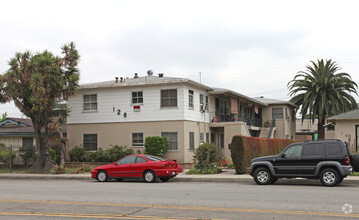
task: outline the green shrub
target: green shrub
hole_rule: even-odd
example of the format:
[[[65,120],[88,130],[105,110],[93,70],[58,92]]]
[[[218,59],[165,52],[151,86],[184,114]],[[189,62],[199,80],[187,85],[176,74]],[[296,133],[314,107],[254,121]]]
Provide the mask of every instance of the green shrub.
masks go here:
[[[108,151],[107,149],[108,153],[109,161],[111,162],[119,160],[119,159],[124,157],[128,155],[134,154],[134,153],[133,149],[127,149],[126,146],[122,146],[114,145]]]
[[[144,153],[156,156],[162,156],[166,154],[168,150],[168,146],[167,137],[153,136],[151,137],[146,137],[145,142],[145,149]]]
[[[207,143],[200,145],[195,151],[193,158],[195,165],[194,169],[193,169],[189,171],[185,173],[187,174],[216,174],[221,172],[221,170],[217,165],[217,149],[215,145]]]
[[[127,149],[126,146],[120,146],[116,145],[109,148],[111,149],[104,150],[101,148],[99,149],[95,152],[88,152],[82,147],[77,147],[77,146],[71,150],[70,149],[69,155],[70,153],[70,160],[74,162],[113,162],[118,160],[123,157],[134,153],[135,152],[131,149]]]
[[[246,137],[237,135],[232,138],[231,149],[231,156],[235,170],[237,174],[242,174],[246,173],[246,169],[250,164],[251,159],[262,156],[273,155],[280,153],[285,147],[291,144],[296,142],[295,140],[287,139],[278,139],[274,138],[270,139],[254,137]]]
[[[35,162],[36,158],[37,158],[36,151],[34,146],[24,146],[19,149],[20,156],[25,166],[26,167],[27,167]]]
[[[213,144],[206,143],[201,145],[195,150],[195,152],[194,157],[193,157],[195,165],[195,169],[200,170],[206,169],[207,168],[216,163],[217,153],[217,149],[215,145]]]
[[[86,151],[82,146],[78,147],[80,146],[75,146],[74,148],[69,151],[70,159],[71,161],[76,162],[85,162],[85,157]]]
[[[10,150],[9,148],[5,148],[5,145],[4,144],[0,144],[0,161],[2,161],[6,164],[10,163]],[[16,153],[18,151],[15,151],[13,149],[12,154],[12,162],[15,159],[16,155]]]

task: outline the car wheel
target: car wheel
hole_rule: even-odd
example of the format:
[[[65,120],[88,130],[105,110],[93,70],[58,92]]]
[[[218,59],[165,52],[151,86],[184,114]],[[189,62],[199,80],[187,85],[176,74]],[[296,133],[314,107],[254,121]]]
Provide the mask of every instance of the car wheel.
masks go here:
[[[253,176],[256,183],[260,185],[265,185],[271,183],[271,174],[267,168],[262,167],[257,169],[256,169]]]
[[[170,180],[172,178],[168,177],[162,177],[159,179],[163,182],[166,182]]]
[[[145,171],[143,175],[145,181],[148,182],[154,182],[156,180],[156,176],[154,172],[150,170],[146,171]]]
[[[97,180],[100,182],[104,182],[108,181],[108,175],[106,171],[104,170],[100,170],[97,174]]]
[[[351,165],[352,165],[355,172],[359,172],[359,154],[356,154],[352,156],[352,158]]]
[[[320,174],[320,179],[321,183],[325,186],[334,186],[338,184],[341,178],[336,170],[331,168],[327,168],[323,170],[322,170]]]

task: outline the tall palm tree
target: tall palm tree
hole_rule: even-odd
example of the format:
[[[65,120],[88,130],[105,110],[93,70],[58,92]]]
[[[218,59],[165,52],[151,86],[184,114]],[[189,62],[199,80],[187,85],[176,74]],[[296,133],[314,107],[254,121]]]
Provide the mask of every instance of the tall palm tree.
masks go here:
[[[325,139],[325,135],[324,128],[325,118],[357,108],[357,103],[350,93],[358,95],[357,90],[358,86],[351,78],[349,74],[343,72],[337,73],[340,69],[335,62],[330,59],[325,61],[322,59],[317,61],[317,63],[311,61],[312,66],[308,65],[305,71],[301,71],[288,83],[289,95],[292,97],[290,101],[300,107],[300,113],[302,117],[302,123],[305,116],[309,114],[309,118],[313,121],[318,117],[318,139]]]

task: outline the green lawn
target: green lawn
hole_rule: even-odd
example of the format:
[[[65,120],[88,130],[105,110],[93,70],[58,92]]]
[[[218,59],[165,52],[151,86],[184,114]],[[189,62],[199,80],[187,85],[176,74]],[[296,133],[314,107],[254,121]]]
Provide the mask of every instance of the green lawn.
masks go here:
[[[350,176],[359,176],[359,172],[355,172]]]

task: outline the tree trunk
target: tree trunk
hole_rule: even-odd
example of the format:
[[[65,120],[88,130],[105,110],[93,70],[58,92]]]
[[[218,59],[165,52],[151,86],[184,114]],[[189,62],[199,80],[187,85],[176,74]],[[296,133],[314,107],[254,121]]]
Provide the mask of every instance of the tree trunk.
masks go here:
[[[325,116],[323,119],[319,119],[318,122],[318,130],[317,128],[318,132],[318,139],[320,139],[324,140],[325,138],[325,127],[324,129]]]
[[[52,162],[51,162],[49,150],[48,137],[48,132],[46,127],[45,129],[45,133],[41,134],[41,127],[37,126],[33,121],[34,128],[36,133],[36,140],[37,152],[38,152],[36,161],[34,163],[29,169],[33,172],[40,173],[48,173],[53,166]]]

